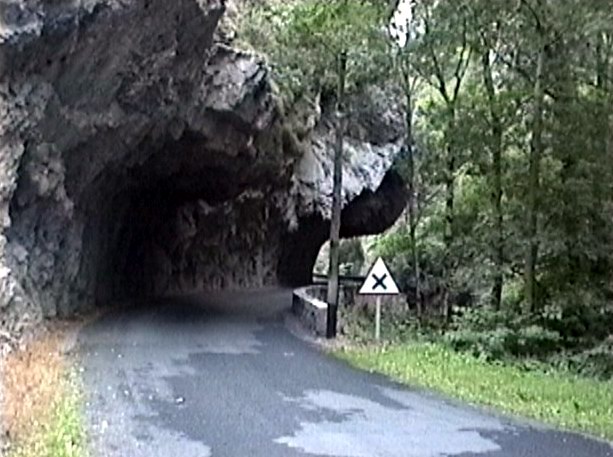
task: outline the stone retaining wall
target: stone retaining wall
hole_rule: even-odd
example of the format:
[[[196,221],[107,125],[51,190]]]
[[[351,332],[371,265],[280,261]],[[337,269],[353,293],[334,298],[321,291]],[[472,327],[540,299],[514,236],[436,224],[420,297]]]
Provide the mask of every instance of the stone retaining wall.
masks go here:
[[[292,313],[297,316],[306,329],[317,336],[325,336],[327,319],[326,285],[314,285],[297,289],[293,292]],[[365,309],[374,312],[375,302],[375,297],[358,294],[359,286],[353,285],[342,285],[340,290],[339,303],[339,308]],[[394,296],[382,296],[382,305],[384,310],[396,313],[406,311],[407,303],[406,295],[401,294]],[[338,332],[343,333],[344,323],[339,312]]]
[[[299,319],[308,331],[313,333],[317,336],[325,336],[326,332],[327,314],[327,303],[322,300],[326,288],[322,286],[310,286],[294,290],[292,304],[292,311]]]

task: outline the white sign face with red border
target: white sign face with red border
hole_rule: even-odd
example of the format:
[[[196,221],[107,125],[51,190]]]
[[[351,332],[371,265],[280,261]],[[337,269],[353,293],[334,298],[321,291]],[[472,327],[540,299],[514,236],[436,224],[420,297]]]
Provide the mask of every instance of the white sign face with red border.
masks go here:
[[[378,258],[370,270],[364,282],[359,291],[359,294],[366,295],[395,295],[399,294],[399,290],[388,268],[382,258]]]

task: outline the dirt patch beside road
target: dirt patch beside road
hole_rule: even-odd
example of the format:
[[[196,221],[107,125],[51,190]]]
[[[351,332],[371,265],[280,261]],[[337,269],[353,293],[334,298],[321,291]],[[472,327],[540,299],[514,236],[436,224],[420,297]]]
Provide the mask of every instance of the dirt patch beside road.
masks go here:
[[[65,416],[67,407],[76,406],[72,375],[74,368],[71,352],[78,332],[85,321],[57,322],[50,327],[40,329],[18,348],[5,355],[2,366],[0,383],[3,387],[2,410],[2,422],[4,447],[2,454],[13,457],[46,456],[50,451],[51,434],[61,416]],[[74,441],[74,437],[69,437],[68,440]]]

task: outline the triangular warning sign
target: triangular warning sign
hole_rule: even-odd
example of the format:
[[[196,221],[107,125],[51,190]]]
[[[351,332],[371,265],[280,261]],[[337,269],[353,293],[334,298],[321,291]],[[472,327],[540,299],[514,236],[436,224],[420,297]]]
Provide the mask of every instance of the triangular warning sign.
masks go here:
[[[370,295],[394,295],[399,294],[399,290],[390,272],[382,258],[378,258],[370,270],[362,286],[359,291],[359,294]]]

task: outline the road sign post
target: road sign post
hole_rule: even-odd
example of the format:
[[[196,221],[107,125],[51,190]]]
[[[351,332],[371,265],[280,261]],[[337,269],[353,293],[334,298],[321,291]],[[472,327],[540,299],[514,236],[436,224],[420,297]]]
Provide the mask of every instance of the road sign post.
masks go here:
[[[376,341],[380,341],[381,337],[381,297],[379,294],[376,298],[376,306],[375,327],[375,337]]]
[[[390,272],[382,258],[378,258],[369,271],[359,291],[360,295],[375,295],[375,339],[380,342],[381,336],[381,329],[382,297],[386,295],[395,295],[399,294],[399,290]]]

